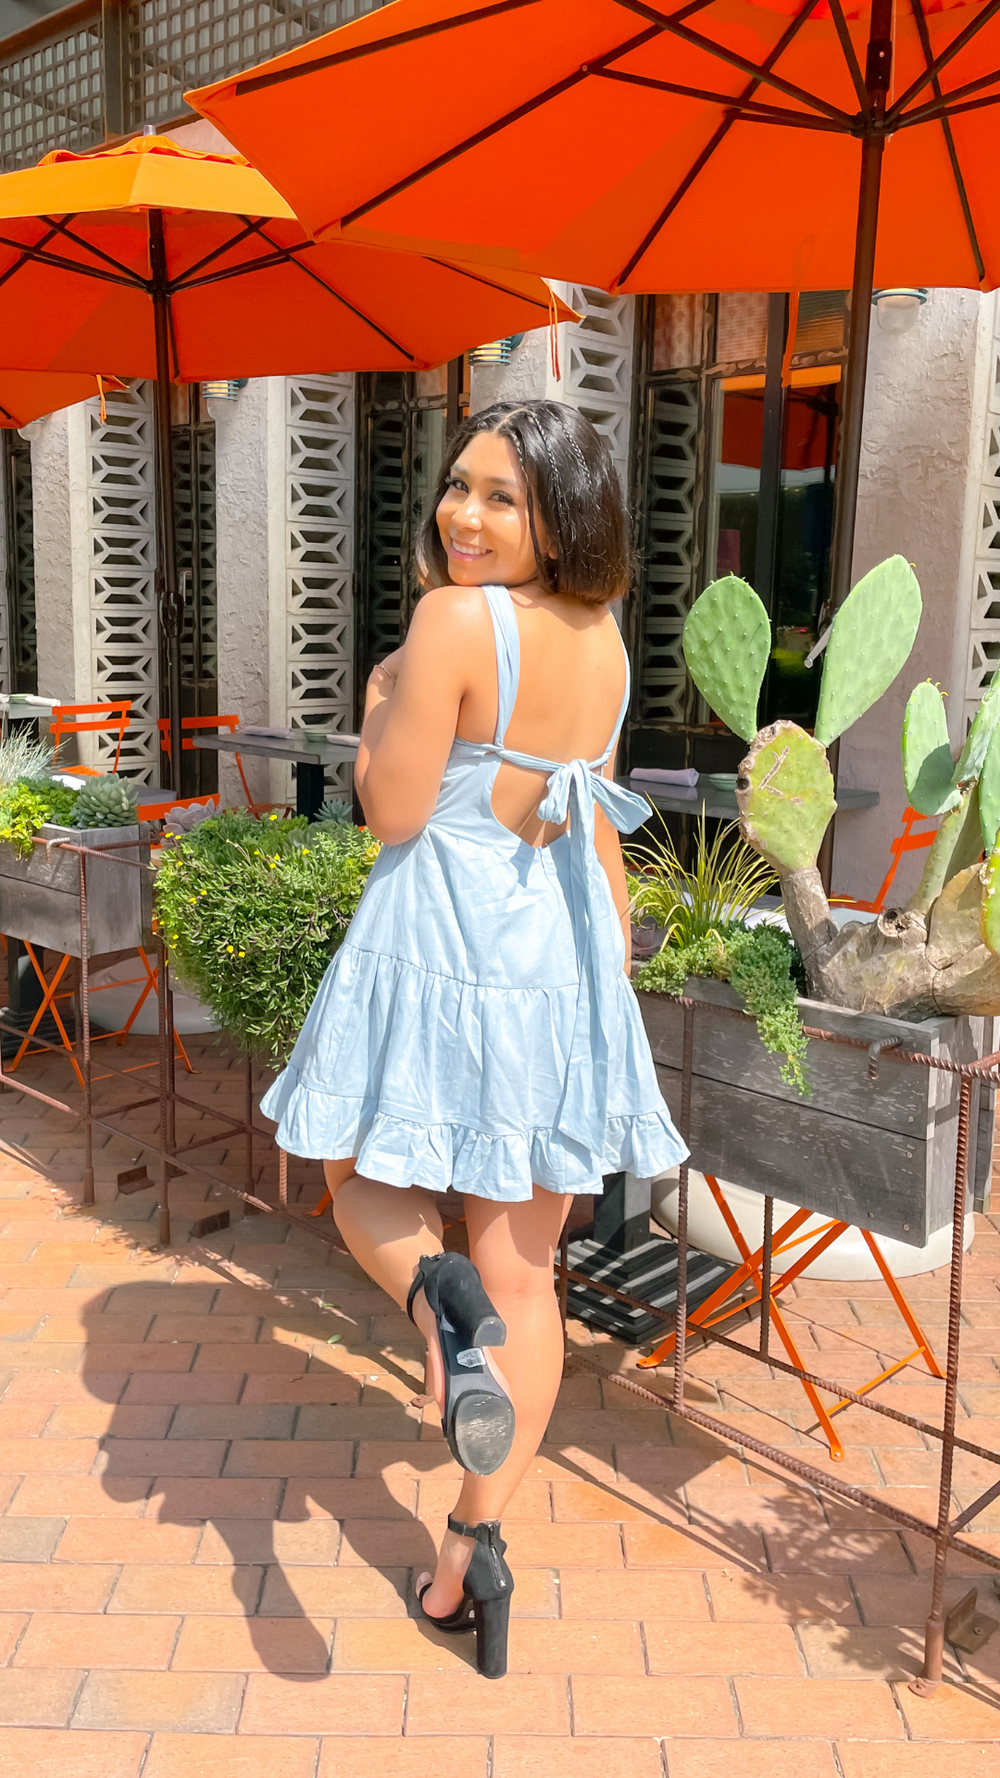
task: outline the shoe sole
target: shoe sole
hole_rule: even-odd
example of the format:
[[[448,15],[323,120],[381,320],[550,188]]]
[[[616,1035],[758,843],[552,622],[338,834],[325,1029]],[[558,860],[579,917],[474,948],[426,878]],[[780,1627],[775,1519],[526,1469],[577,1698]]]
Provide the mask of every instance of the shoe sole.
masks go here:
[[[514,1408],[506,1396],[477,1390],[464,1391],[456,1403],[448,1442],[453,1454],[464,1469],[474,1474],[488,1475],[499,1469],[510,1452],[515,1430]]]

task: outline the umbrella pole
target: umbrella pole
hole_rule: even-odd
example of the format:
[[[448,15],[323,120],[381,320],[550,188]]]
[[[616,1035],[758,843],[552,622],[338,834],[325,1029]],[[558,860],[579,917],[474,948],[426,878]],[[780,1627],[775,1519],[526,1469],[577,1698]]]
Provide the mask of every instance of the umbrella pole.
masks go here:
[[[885,138],[881,131],[867,130],[862,137],[856,240],[844,395],[837,458],[835,503],[827,616],[831,618],[846,597],[851,587],[864,411],[882,166]],[[892,56],[892,0],[873,0],[865,79],[871,108],[870,123],[877,125],[883,120],[890,80]],[[816,862],[827,894],[831,886],[835,817],[828,827]],[[828,750],[836,788],[838,776],[839,741]]]
[[[172,439],[169,299],[162,211],[151,209],[148,215],[156,369],[154,392],[156,517],[157,521],[157,576],[158,613],[165,640],[167,710],[169,725],[172,787],[179,797],[181,790],[181,634],[184,610],[177,577]]]

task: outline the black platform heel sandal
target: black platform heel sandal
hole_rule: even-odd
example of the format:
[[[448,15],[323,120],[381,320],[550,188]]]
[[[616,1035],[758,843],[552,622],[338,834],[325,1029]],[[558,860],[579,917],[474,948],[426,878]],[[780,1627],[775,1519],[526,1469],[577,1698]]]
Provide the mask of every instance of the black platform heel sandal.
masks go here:
[[[511,1400],[488,1366],[483,1347],[504,1345],[507,1328],[486,1294],[475,1265],[463,1254],[447,1252],[422,1258],[408,1296],[407,1313],[413,1321],[413,1303],[420,1288],[436,1318],[445,1378],[443,1428],[451,1452],[464,1469],[479,1476],[496,1472],[508,1455],[514,1438],[515,1418]]]
[[[507,1673],[507,1639],[513,1578],[504,1558],[507,1546],[501,1536],[499,1521],[485,1521],[473,1527],[449,1515],[448,1527],[454,1534],[475,1539],[475,1545],[463,1583],[463,1598],[456,1610],[443,1619],[424,1611],[422,1600],[433,1582],[428,1582],[418,1595],[418,1602],[427,1621],[439,1630],[452,1633],[475,1629],[477,1642],[477,1668],[484,1677],[499,1678]]]

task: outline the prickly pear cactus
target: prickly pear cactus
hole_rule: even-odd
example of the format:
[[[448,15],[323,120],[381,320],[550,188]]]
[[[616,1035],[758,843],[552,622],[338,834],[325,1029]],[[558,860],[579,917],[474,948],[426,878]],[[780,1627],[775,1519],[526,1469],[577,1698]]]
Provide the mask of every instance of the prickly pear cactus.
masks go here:
[[[925,817],[941,815],[953,808],[959,800],[961,792],[953,782],[954,764],[948,733],[944,701],[938,687],[929,680],[915,686],[906,706],[902,737],[903,774],[910,805]]]
[[[826,652],[815,726],[816,740],[826,747],[855,722],[883,695],[901,670],[911,651],[921,616],[921,597],[915,574],[909,564],[898,554],[877,566],[859,581],[835,615]]]
[[[131,781],[122,779],[112,772],[97,778],[85,780],[74,808],[74,825],[79,828],[123,827],[137,824],[138,789]]]
[[[794,723],[782,721],[760,731],[740,768],[736,791],[744,836],[779,873],[790,873],[814,864],[827,826],[836,808],[832,775],[824,748]]]
[[[715,714],[742,738],[750,742],[757,729],[757,706],[771,645],[770,621],[763,603],[746,582],[732,575],[713,582],[696,600],[686,620],[683,633],[683,650],[691,677]]]
[[[957,785],[965,785],[978,777],[984,765],[994,733],[1000,720],[1000,669],[991,680],[974,718],[953,775],[953,782]]]
[[[995,843],[989,852],[981,873],[983,892],[980,916],[980,929],[983,942],[993,954],[1000,956],[1000,843]]]

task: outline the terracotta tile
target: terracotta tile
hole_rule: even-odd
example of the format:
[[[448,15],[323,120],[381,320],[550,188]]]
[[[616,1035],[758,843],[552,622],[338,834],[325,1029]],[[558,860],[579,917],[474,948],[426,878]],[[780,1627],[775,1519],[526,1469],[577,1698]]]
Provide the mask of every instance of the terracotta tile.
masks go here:
[[[128,1372],[92,1372],[88,1370],[87,1376],[83,1377],[74,1371],[19,1371],[12,1379],[4,1395],[5,1404],[16,1401],[92,1403],[96,1398],[110,1403],[119,1399],[128,1381]]]
[[[89,1314],[84,1302],[72,1313],[66,1313],[66,1304],[61,1304],[62,1314],[49,1313],[36,1337],[42,1345],[49,1342],[68,1343],[85,1338],[88,1346],[88,1363],[100,1364],[105,1347],[120,1347],[145,1340],[152,1316],[143,1314],[121,1315]]]
[[[642,1674],[645,1669],[641,1639],[636,1623],[578,1620],[568,1621],[521,1621],[511,1624],[509,1642],[509,1666],[511,1672],[588,1674],[604,1673],[610,1676]]]
[[[304,1368],[307,1354],[293,1347],[276,1344],[226,1343],[220,1342],[201,1345],[193,1368],[195,1374],[219,1372],[253,1372],[299,1374]],[[183,1350],[180,1345],[154,1348],[167,1353]],[[188,1368],[176,1366],[168,1368]]]
[[[42,1474],[87,1475],[92,1471],[100,1447],[93,1438],[81,1439],[34,1438],[30,1439],[8,1438],[0,1441],[0,1471],[10,1474]]]
[[[984,1766],[987,1770],[991,1746],[995,1748],[995,1729],[992,1739],[981,1737],[966,1747],[952,1743],[892,1743],[841,1741],[837,1743],[837,1752],[843,1778],[944,1778],[983,1778]]]
[[[66,1521],[60,1517],[32,1519],[5,1517],[0,1520],[0,1562],[46,1562],[50,1560],[64,1532]]]
[[[465,1673],[474,1659],[474,1642],[470,1636],[451,1636],[405,1617],[392,1619],[348,1619],[337,1624],[333,1653],[333,1671],[349,1673],[393,1672],[414,1673],[423,1670]],[[450,1726],[446,1716],[438,1727]]]
[[[0,1740],[0,1778],[22,1778],[27,1770],[36,1778],[65,1778],[71,1771],[74,1778],[136,1778],[146,1749],[147,1736],[142,1732],[106,1733],[72,1730],[7,1728]]]
[[[902,1541],[895,1531],[853,1529],[816,1536],[807,1532],[799,1535],[767,1531],[766,1540],[772,1567],[776,1572],[851,1573],[865,1569],[888,1573],[908,1574],[912,1572]]]
[[[0,1404],[0,1439],[32,1437],[40,1435],[52,1413],[52,1405],[48,1403],[29,1403],[5,1402]]]
[[[255,1406],[237,1405],[226,1407],[215,1405],[180,1405],[174,1413],[169,1432],[170,1439],[286,1439],[291,1437],[295,1413],[294,1406]]]
[[[894,1688],[910,1736],[916,1741],[978,1741],[982,1744],[995,1746],[998,1732],[998,1710],[995,1696],[990,1699],[966,1686],[942,1684],[931,1698],[918,1698],[905,1683]]]
[[[408,1517],[396,1520],[354,1519],[344,1521],[339,1560],[342,1566],[375,1565],[433,1567],[436,1556],[436,1536],[423,1524]],[[518,1528],[512,1525],[507,1558],[512,1561],[513,1535]],[[443,1520],[436,1533],[444,1532]]]
[[[196,1480],[180,1478],[156,1483],[150,1507],[151,1513],[185,1522],[232,1516],[272,1519],[276,1516],[280,1485],[277,1480],[235,1480],[210,1477]]]
[[[262,1567],[198,1567],[178,1562],[157,1564],[126,1563],[107,1608],[108,1613],[188,1613],[242,1616],[256,1611],[263,1574]],[[163,1527],[168,1529],[189,1531],[192,1527]]]
[[[504,1526],[515,1520],[541,1521],[548,1522],[552,1517],[550,1484],[545,1480],[530,1479],[522,1481],[504,1510]],[[424,1477],[419,1484],[417,1513],[423,1519],[437,1519],[453,1509],[458,1495],[457,1479],[448,1475]],[[406,1498],[393,1477],[385,1479],[398,1501]],[[599,1517],[607,1517],[606,1509]]]
[[[627,1565],[631,1567],[723,1568],[732,1566],[749,1567],[754,1571],[764,1568],[764,1550],[758,1533],[739,1527],[726,1527],[717,1532],[692,1524],[683,1529],[674,1527],[626,1524],[623,1528]]]
[[[274,1566],[267,1569],[260,1609],[263,1616],[293,1615],[302,1612],[309,1616],[333,1617],[338,1620],[356,1618],[405,1618],[409,1571],[403,1568],[383,1570],[362,1567],[328,1568],[324,1566]]]
[[[255,1405],[286,1404],[297,1405],[310,1404],[356,1403],[360,1397],[361,1385],[355,1377],[332,1371],[325,1371],[320,1374],[306,1374],[299,1376],[272,1375],[256,1372],[249,1376],[240,1400],[242,1404]]]
[[[446,1725],[453,1734],[525,1733],[536,1735],[564,1735],[569,1733],[569,1713],[566,1682],[564,1676],[511,1674],[500,1680],[486,1680],[474,1672],[440,1674],[423,1671],[412,1674],[407,1695],[406,1732],[409,1736],[435,1735]]]
[[[240,1723],[240,1735],[253,1734],[345,1735],[398,1738],[402,1729],[406,1681],[402,1675],[329,1675],[312,1681],[251,1672],[246,1684],[246,1693]]]
[[[579,1524],[511,1523],[504,1531],[508,1546],[507,1561],[514,1567],[548,1567],[621,1568],[623,1564],[621,1534],[618,1525],[607,1523]]]
[[[706,1574],[715,1620],[725,1622],[784,1622],[796,1624],[831,1620],[837,1624],[856,1625],[860,1622],[849,1582],[838,1577],[820,1578],[748,1573],[735,1569],[721,1570],[713,1569]]]
[[[486,1738],[440,1736],[396,1741],[357,1739],[337,1735],[323,1739],[317,1778],[426,1778],[430,1772],[437,1778],[486,1778],[490,1743]],[[189,1774],[179,1774],[177,1778],[189,1778]],[[635,1778],[645,1778],[645,1774],[637,1773]],[[497,1769],[494,1762],[493,1773],[496,1778]]]
[[[292,1476],[286,1487],[281,1510],[282,1520],[297,1520],[307,1517],[400,1519],[413,1517],[416,1511],[417,1489],[413,1479],[393,1476],[387,1480],[380,1478],[353,1478],[349,1476],[350,1446],[336,1447],[339,1470],[327,1475],[318,1472],[308,1477]],[[442,1504],[436,1516],[443,1517],[450,1508]]]
[[[247,1315],[242,1316],[181,1313],[157,1313],[146,1338],[153,1342],[181,1342],[194,1341],[200,1344],[215,1342],[233,1345],[241,1343],[250,1344],[256,1340],[260,1322],[259,1317]]]
[[[270,1563],[312,1564],[328,1566],[337,1562],[341,1542],[340,1522],[324,1519],[313,1519],[296,1524],[273,1523],[268,1519],[229,1519],[220,1517],[204,1527],[196,1559],[197,1564]]]
[[[160,1616],[131,1617],[128,1621],[93,1612],[85,1615],[36,1611],[16,1653],[13,1664],[18,1667],[47,1668],[133,1668],[166,1669],[169,1664],[180,1622],[180,1617]]]
[[[460,1482],[463,1473],[443,1442],[409,1442],[383,1441],[371,1442],[362,1437],[357,1449],[357,1456],[353,1474],[358,1477],[385,1476],[388,1481],[391,1476],[436,1477],[451,1476]]]
[[[5,1667],[10,1662],[22,1634],[29,1620],[26,1614],[19,1613],[2,1613],[0,1617],[0,1667]]]
[[[739,1678],[735,1681],[745,1733],[751,1736],[785,1737],[794,1735],[833,1739],[839,1736],[857,1738],[902,1739],[905,1733],[889,1686],[880,1681],[759,1678]]]
[[[224,1475],[236,1477],[274,1476],[319,1478],[329,1476],[347,1477],[350,1473],[352,1450],[350,1443],[268,1439],[237,1439],[231,1444],[225,1466]]]
[[[118,1476],[107,1481],[101,1476],[31,1475],[23,1481],[7,1512],[13,1516],[46,1517],[79,1513],[84,1516],[139,1517],[144,1511],[152,1477],[127,1478]]]
[[[66,1670],[38,1671],[7,1668],[0,1670],[0,1725],[5,1731],[0,1737],[0,1759],[6,1744],[6,1732],[10,1728],[30,1725],[61,1727],[68,1723],[82,1676],[80,1672]]]
[[[269,1671],[302,1674],[326,1672],[334,1622],[330,1618],[318,1621],[291,1617],[238,1619],[216,1616],[200,1617],[188,1614],[184,1620],[172,1664],[174,1672],[211,1670],[247,1672],[265,1668]]]
[[[695,1623],[709,1620],[709,1607],[701,1572],[685,1571],[666,1572],[631,1569],[607,1573],[566,1567],[560,1572],[560,1594],[563,1620],[594,1619],[616,1620],[671,1619],[679,1623]]]
[[[297,1736],[256,1737],[239,1735],[216,1739],[203,1735],[184,1735],[157,1733],[153,1738],[143,1772],[143,1778],[215,1778],[313,1778],[318,1749],[317,1739]]]
[[[240,1376],[232,1373],[146,1372],[130,1376],[123,1398],[124,1404],[231,1404],[237,1402],[241,1381]]]
[[[799,1636],[810,1675],[822,1679],[879,1677],[889,1680],[906,1680],[922,1671],[924,1632],[915,1628],[834,1626],[818,1623],[800,1626]],[[950,1651],[946,1651],[946,1677],[961,1681],[962,1673]]]
[[[553,1517],[557,1522],[622,1521],[628,1520],[646,1523],[656,1519],[664,1511],[663,1504],[650,1495],[647,1503],[641,1503],[628,1495],[630,1484],[612,1483],[605,1487],[591,1482],[567,1480],[552,1482]],[[675,1510],[683,1516],[683,1507],[678,1503]]]
[[[644,1628],[649,1673],[714,1675],[763,1674],[799,1677],[804,1670],[793,1630],[788,1625],[772,1623],[764,1636],[756,1625],[729,1623],[676,1624],[667,1620],[645,1619]]]
[[[89,1404],[79,1403],[58,1404],[50,1410],[51,1416],[45,1430],[45,1436],[79,1437],[108,1435],[113,1439],[162,1439],[166,1434],[173,1410],[170,1406],[128,1406],[96,1401]]]
[[[520,1735],[501,1735],[494,1739],[492,1778],[662,1778],[662,1765],[659,1742],[653,1739],[560,1739]]]
[[[621,1677],[611,1687],[597,1675],[572,1679],[574,1731],[577,1736],[693,1735],[736,1738],[739,1730],[728,1687],[722,1678],[687,1678],[681,1686],[674,1679],[656,1676],[639,1678]]]
[[[141,1729],[147,1732],[161,1730],[231,1735],[235,1731],[245,1684],[241,1676],[220,1673],[146,1672],[101,1671],[88,1674],[74,1716],[74,1726],[86,1728]]]
[[[60,1566],[48,1563],[10,1562],[0,1565],[0,1610],[12,1610],[68,1612],[101,1612],[106,1604],[118,1571],[111,1565]]]
[[[133,1282],[120,1283],[108,1292],[107,1310],[115,1314],[148,1309],[150,1320],[154,1315],[167,1313],[179,1317],[183,1315],[207,1315],[218,1294],[216,1286],[208,1284],[200,1285],[185,1282],[183,1271],[175,1285]]]
[[[741,1778],[774,1778],[778,1772],[793,1772],[796,1778],[840,1778],[829,1743],[795,1740],[755,1743],[742,1738],[736,1755],[729,1741],[670,1740],[665,1744],[670,1778],[733,1778],[734,1768]]]
[[[931,1594],[928,1580],[920,1577],[871,1574],[861,1570],[852,1577],[865,1624],[874,1627],[917,1626],[923,1623],[929,1611]],[[945,1582],[944,1604],[946,1612],[967,1589],[969,1584],[953,1574]],[[979,1576],[985,1572],[979,1567]]]
[[[155,1519],[127,1520],[78,1516],[70,1519],[55,1555],[55,1562],[80,1563],[100,1562],[188,1564],[193,1561],[200,1533],[198,1526],[161,1523]]]
[[[226,1440],[136,1439],[118,1437],[106,1441],[102,1455],[104,1463],[103,1473],[109,1476],[151,1473],[159,1478],[190,1477],[216,1478],[220,1475],[226,1451]]]

